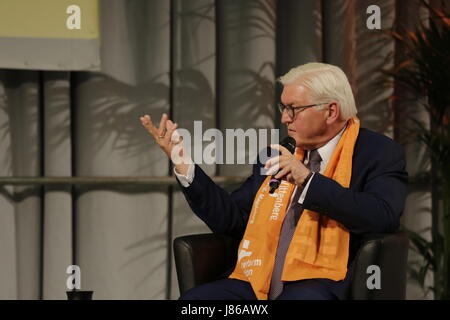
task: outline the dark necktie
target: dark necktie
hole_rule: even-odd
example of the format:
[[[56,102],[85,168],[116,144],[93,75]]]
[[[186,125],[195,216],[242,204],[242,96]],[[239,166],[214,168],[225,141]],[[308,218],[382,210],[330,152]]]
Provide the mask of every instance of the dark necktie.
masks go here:
[[[281,277],[285,261],[285,257],[294,233],[295,229],[303,208],[298,202],[298,201],[303,189],[297,188],[287,213],[286,214],[281,229],[279,241],[275,258],[275,262],[271,282],[269,294],[269,299],[274,300],[280,295],[283,290],[283,282],[281,281]],[[321,157],[317,150],[311,150],[309,156],[309,161],[306,167],[313,172],[320,172],[320,167]]]

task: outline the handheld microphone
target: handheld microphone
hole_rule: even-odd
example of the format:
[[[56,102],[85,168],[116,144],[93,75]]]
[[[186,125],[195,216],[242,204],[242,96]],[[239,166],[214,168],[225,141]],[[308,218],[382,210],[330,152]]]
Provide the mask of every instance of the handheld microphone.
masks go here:
[[[296,140],[289,136],[283,139],[280,145],[284,147],[288,150],[293,154],[295,152],[296,144]],[[270,189],[269,193],[272,195],[279,186],[281,182],[280,180],[275,178],[276,174],[282,169],[280,168],[277,173],[273,175],[272,174],[272,178],[269,182]]]

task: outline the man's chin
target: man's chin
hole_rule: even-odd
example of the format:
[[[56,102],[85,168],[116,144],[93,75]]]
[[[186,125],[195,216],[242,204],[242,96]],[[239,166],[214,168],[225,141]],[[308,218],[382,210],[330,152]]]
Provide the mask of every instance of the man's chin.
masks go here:
[[[313,145],[310,143],[308,143],[302,139],[294,135],[289,135],[296,140],[296,147],[300,148],[304,150],[310,150],[314,149],[314,145]]]
[[[313,146],[302,138],[298,136],[296,132],[294,131],[288,130],[287,135],[295,139],[296,143],[296,147],[300,148],[304,150],[310,150],[314,147]]]

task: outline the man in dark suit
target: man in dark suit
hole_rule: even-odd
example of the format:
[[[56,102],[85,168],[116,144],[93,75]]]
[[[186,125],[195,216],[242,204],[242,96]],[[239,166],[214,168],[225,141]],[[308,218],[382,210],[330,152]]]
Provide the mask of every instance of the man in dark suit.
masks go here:
[[[293,69],[278,80],[284,85],[279,106],[283,123],[287,125],[288,134],[295,139],[297,147],[305,151],[304,162],[300,161],[282,146],[273,146],[282,152],[280,156],[263,164],[259,162],[253,167],[253,173],[240,188],[230,194],[215,184],[199,166],[187,162],[175,163],[174,169],[190,207],[215,233],[224,234],[241,239],[246,231],[254,200],[266,176],[261,174],[263,165],[278,178],[286,180],[295,186],[280,234],[268,295],[268,299],[345,299],[348,294],[350,276],[352,271],[354,256],[360,245],[361,235],[368,233],[387,233],[397,231],[407,192],[407,174],[405,170],[405,159],[402,147],[387,137],[365,129],[360,129],[354,144],[351,166],[351,179],[348,187],[344,187],[339,183],[323,174],[343,134],[357,113],[351,88],[345,75],[339,68],[327,64],[311,63]],[[344,278],[338,281],[326,278],[302,279],[295,281],[281,281],[281,274],[287,250],[300,216],[305,209],[325,215],[343,225],[350,234],[347,265],[348,270]],[[255,293],[249,281],[227,278],[194,288],[187,292],[181,299],[257,299]],[[141,117],[142,123],[170,158],[174,146],[181,141],[172,138],[177,126],[163,114],[159,128],[154,127],[149,116]]]

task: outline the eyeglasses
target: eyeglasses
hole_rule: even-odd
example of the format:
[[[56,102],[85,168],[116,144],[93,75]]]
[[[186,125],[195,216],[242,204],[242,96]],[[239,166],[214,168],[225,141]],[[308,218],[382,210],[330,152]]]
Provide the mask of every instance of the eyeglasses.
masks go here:
[[[293,107],[289,105],[284,105],[282,102],[278,103],[278,107],[281,114],[283,114],[284,110],[287,110],[288,116],[292,119],[294,118],[296,109],[297,110],[301,110],[298,112],[301,112],[308,108],[314,107],[317,106],[329,104],[327,103],[316,104],[305,106],[301,106]]]

